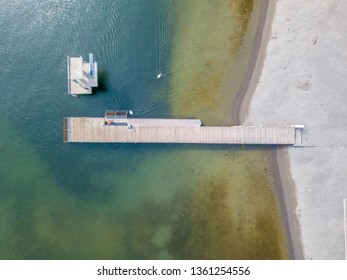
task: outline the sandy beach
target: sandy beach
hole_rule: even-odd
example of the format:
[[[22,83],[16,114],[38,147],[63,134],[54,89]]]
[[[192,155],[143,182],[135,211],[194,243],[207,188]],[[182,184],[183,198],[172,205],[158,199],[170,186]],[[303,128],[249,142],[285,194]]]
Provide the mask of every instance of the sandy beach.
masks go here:
[[[297,259],[345,259],[345,233],[343,200],[347,195],[347,187],[345,183],[347,174],[347,135],[346,131],[347,106],[345,89],[347,83],[344,77],[347,73],[345,62],[347,58],[346,41],[347,21],[344,21],[344,12],[347,8],[347,2],[341,0],[331,1],[300,1],[270,0],[263,21],[262,36],[258,38],[259,47],[252,58],[253,68],[246,80],[250,81],[239,90],[245,91],[238,113],[240,123],[256,125],[282,125],[301,124],[305,125],[302,137],[303,146],[277,149],[273,158],[278,179],[280,183],[278,191],[293,257]]]

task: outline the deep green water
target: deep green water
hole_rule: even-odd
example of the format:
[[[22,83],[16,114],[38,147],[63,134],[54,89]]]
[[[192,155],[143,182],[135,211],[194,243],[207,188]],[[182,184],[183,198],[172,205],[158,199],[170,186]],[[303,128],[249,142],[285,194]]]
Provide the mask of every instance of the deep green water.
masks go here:
[[[218,109],[217,105],[230,102],[225,91],[209,110],[219,111],[218,118],[214,119],[207,114],[197,115],[207,105],[197,100],[191,112],[177,100],[185,100],[179,93],[192,88],[191,84],[208,83],[208,76],[185,76],[183,81],[179,73],[191,72],[188,67],[202,68],[198,62],[210,57],[213,69],[227,73],[227,69],[242,52],[242,44],[228,54],[227,65],[215,66],[212,61],[218,61],[214,51],[204,51],[200,57],[189,45],[201,44],[201,30],[193,33],[200,37],[200,41],[193,37],[189,40],[190,33],[179,35],[183,26],[191,27],[216,17],[210,9],[201,7],[209,1],[191,1],[192,10],[203,11],[191,25],[191,16],[185,7],[187,1],[151,0],[116,0],[84,1],[80,0],[10,1],[0,0],[0,54],[1,62],[0,87],[0,259],[196,259],[225,258],[248,259],[285,258],[287,253],[285,239],[276,200],[268,152],[260,149],[224,146],[99,144],[62,144],[63,117],[72,116],[103,116],[105,109],[132,109],[136,117],[197,117],[211,123],[219,121],[226,108]],[[101,85],[92,96],[73,98],[67,95],[66,55],[86,57],[92,51],[98,64]],[[216,34],[205,34],[213,42],[225,34],[216,28]],[[238,0],[225,1],[242,6]],[[159,72],[165,74],[162,78],[156,79]],[[211,81],[215,87],[223,84]],[[242,29],[256,28],[248,25]]]

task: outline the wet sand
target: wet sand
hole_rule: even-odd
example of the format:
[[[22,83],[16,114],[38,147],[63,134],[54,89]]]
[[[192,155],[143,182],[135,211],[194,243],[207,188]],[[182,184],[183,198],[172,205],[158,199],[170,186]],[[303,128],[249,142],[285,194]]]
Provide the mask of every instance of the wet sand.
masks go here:
[[[247,69],[235,98],[232,108],[231,112],[231,116],[232,122],[238,124],[242,124],[248,114],[249,106],[255,89],[262,71],[263,65],[265,58],[266,46],[269,39],[269,35],[271,31],[271,26],[275,9],[275,4],[271,2],[271,5],[268,1],[264,1],[258,20],[256,33],[254,37],[254,41]]]
[[[266,1],[259,18],[258,29],[255,38],[251,56],[247,71],[235,100],[232,112],[233,112],[232,119],[234,123],[241,124],[245,123],[247,118],[252,98],[261,76],[266,56],[267,45],[270,39],[272,24],[276,9],[276,1]],[[299,224],[295,213],[296,207],[295,187],[290,172],[288,153],[285,148],[276,148],[271,154],[275,187],[281,210],[282,220],[285,226],[288,242],[289,258],[294,259],[303,259]],[[263,108],[266,110],[266,106]]]
[[[277,148],[272,154],[274,174],[275,174],[275,180],[279,199],[286,228],[289,243],[290,257],[293,259],[303,259],[302,244],[300,233],[300,225],[296,214],[296,210],[297,206],[295,185],[290,172],[290,165],[288,151],[286,148]]]

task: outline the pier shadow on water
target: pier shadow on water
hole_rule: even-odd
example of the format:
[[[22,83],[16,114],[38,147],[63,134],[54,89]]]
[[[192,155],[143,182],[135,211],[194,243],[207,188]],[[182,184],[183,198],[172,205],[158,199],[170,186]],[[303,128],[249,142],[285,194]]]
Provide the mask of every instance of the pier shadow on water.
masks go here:
[[[100,93],[105,92],[108,90],[107,85],[107,80],[109,73],[107,71],[103,70],[99,70],[98,73],[98,87],[94,89],[93,88],[93,93],[96,94]]]

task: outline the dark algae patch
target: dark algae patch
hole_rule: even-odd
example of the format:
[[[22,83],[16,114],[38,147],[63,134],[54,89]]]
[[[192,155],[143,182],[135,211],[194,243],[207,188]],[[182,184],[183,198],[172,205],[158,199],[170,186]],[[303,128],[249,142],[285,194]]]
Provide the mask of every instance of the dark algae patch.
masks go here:
[[[242,46],[244,42],[244,38],[247,31],[248,31],[249,21],[252,14],[254,5],[254,1],[250,0],[251,1],[232,1],[228,3],[228,5],[231,11],[234,11],[234,15],[238,21],[237,26],[233,31],[228,37],[229,41],[229,51],[231,55],[236,55]]]
[[[247,32],[254,7],[253,1],[232,0],[226,1],[190,1],[183,3],[177,0],[175,12],[177,19],[175,24],[172,53],[170,62],[172,71],[170,72],[173,81],[172,88],[172,112],[176,117],[184,112],[203,119],[206,124],[223,124],[227,122],[226,115],[233,101],[247,64],[247,54],[252,44],[246,45],[244,39]],[[232,72],[230,68],[235,69],[236,74]]]
[[[224,169],[213,172],[207,176],[203,176],[188,196],[183,198],[186,207],[184,216],[174,229],[171,245],[172,254],[177,258],[190,259],[280,259],[287,258],[286,238],[281,223],[276,203],[276,199],[272,185],[271,174],[268,173],[271,167],[265,152],[260,152],[250,164],[249,169],[243,172],[242,177],[249,176],[247,180],[240,179],[237,174],[233,175]],[[230,166],[236,169],[247,157],[236,155],[230,155],[231,159],[237,162]],[[258,170],[260,163],[266,168]],[[227,159],[223,162],[227,165]]]

